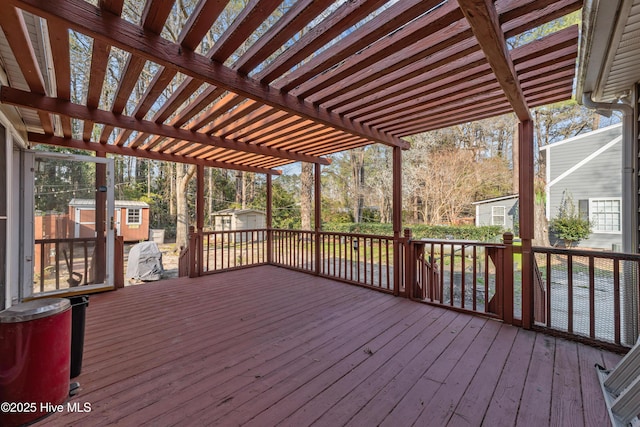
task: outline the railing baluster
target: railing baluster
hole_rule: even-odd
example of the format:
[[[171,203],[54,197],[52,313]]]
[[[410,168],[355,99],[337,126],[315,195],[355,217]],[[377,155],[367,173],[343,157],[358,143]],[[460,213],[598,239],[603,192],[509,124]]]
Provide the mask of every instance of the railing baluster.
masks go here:
[[[473,296],[472,301],[472,305],[473,311],[477,311],[477,249],[474,244],[472,255],[473,264],[472,287]]]
[[[210,234],[207,234],[206,256],[206,263],[205,261],[206,267],[206,271],[210,271]]]
[[[551,303],[552,299],[551,298],[551,282],[552,274],[551,257],[551,253],[547,253],[546,256],[546,300],[547,305],[546,310],[547,323],[547,327],[551,328],[551,321],[552,323],[551,316],[552,310]]]
[[[375,246],[374,239],[370,237],[368,246],[369,248],[368,252],[369,262],[369,267],[368,265],[369,271],[369,278],[370,284],[371,286],[375,286],[375,281],[374,258]],[[365,263],[366,265],[366,260]]]
[[[356,238],[357,245],[358,250],[354,251],[356,252],[356,265],[357,277],[357,281],[360,282],[360,278],[361,274],[360,272],[361,268],[360,263],[360,254],[361,250],[360,245],[360,239]]]
[[[616,259],[614,261],[613,279],[614,297],[614,320],[615,318],[614,327],[614,339],[616,344],[621,344],[621,322],[620,291],[620,260]]]
[[[454,263],[455,247],[452,243],[450,246],[451,247],[450,254],[450,295],[449,293],[450,300],[450,305],[453,306],[454,304],[454,284],[455,280],[454,271]]]
[[[55,242],[55,276],[56,290],[60,289],[60,275],[59,269],[60,271],[59,264],[59,242]]]
[[[69,248],[69,265],[70,267],[68,273],[69,277],[67,278],[72,279],[72,272],[74,269],[74,245],[72,241],[68,242]],[[69,279],[68,283],[69,285],[71,282]],[[80,284],[81,283],[77,284],[80,285]]]
[[[490,266],[489,261],[489,254],[485,247],[484,256],[484,261],[485,266],[484,277],[484,308],[485,314],[489,312],[489,269]]]
[[[568,332],[573,334],[573,257],[570,253],[567,258],[567,278],[568,280],[567,285],[568,299],[567,297],[568,315]]]
[[[387,239],[386,238],[385,242],[386,272],[386,277],[387,289],[391,290],[391,281],[390,276],[391,278],[390,265],[389,242],[389,240]]]
[[[353,241],[351,238],[349,246],[350,261],[349,263],[350,273],[350,280],[353,280]]]
[[[42,243],[41,245],[40,258],[40,292],[44,292],[45,269],[45,255],[47,244]]]
[[[461,245],[461,308],[465,308],[465,244]]]
[[[594,261],[594,257],[589,257],[589,323],[590,337],[595,339],[595,294]]]

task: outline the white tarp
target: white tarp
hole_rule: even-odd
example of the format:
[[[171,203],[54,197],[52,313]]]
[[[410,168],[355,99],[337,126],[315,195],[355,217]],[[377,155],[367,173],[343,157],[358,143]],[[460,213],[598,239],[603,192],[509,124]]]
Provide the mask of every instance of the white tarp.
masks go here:
[[[162,263],[162,255],[156,243],[154,242],[142,242],[133,246],[129,252],[127,270],[127,278],[146,281],[153,281],[161,279],[162,275],[164,271]]]

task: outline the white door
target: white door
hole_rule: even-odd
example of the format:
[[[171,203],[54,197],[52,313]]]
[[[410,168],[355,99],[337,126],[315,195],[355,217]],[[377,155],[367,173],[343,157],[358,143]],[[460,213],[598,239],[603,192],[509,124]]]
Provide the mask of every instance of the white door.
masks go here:
[[[114,163],[113,159],[67,154],[29,151],[27,161],[34,167],[25,167],[23,177],[25,187],[34,187],[34,194],[25,203],[25,212],[32,212],[34,228],[31,234],[24,233],[26,242],[30,237],[34,243],[32,277],[24,282],[23,296],[28,297],[59,296],[90,293],[113,289],[114,285]],[[98,193],[106,193],[105,227],[106,241],[95,238],[95,208],[95,200]],[[106,167],[106,185],[96,189],[94,178],[98,164]]]

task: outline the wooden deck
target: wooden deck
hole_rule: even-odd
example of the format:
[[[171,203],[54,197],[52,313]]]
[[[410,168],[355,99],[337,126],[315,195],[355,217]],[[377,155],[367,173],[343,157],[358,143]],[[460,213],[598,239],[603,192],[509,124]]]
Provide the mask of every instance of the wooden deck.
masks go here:
[[[77,378],[83,389],[71,402],[91,403],[91,412],[54,414],[37,424],[43,426],[151,425],[296,426],[372,426],[515,425],[608,426],[608,418],[593,366],[596,362],[610,367],[621,357],[587,346],[508,326],[499,322],[413,302],[377,292],[271,266],[264,266],[194,279],[176,279],[140,285],[92,297],[88,308],[83,373]]]

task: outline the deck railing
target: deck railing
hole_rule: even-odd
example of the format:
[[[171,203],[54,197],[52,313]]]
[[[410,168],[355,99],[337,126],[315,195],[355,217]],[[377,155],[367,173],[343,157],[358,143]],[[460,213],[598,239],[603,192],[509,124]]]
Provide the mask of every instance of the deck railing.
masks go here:
[[[88,237],[86,238],[59,238],[37,239],[34,243],[34,252],[35,256],[33,292],[38,293],[68,289],[83,285],[94,284],[99,269],[104,267],[94,259],[97,241],[97,237]],[[124,287],[124,244],[122,236],[115,236],[114,241],[114,287],[119,288]]]
[[[407,268],[407,282],[411,284],[410,296],[414,299],[464,311],[469,311],[500,318],[511,317],[513,304],[507,285],[512,282],[506,280],[502,273],[508,261],[504,255],[507,245],[458,240],[449,240],[422,239],[411,241],[411,253],[410,258],[414,259],[413,269]]]
[[[316,259],[315,258],[315,233],[311,231],[294,230],[284,229],[275,229],[271,231],[272,235],[272,264],[307,272],[315,272]]]
[[[638,316],[640,255],[548,248],[534,248],[533,288],[525,296],[522,287],[522,271],[523,255],[520,247],[512,244],[512,234],[506,233],[500,243],[491,243],[457,240],[412,239],[409,229],[402,238],[359,234],[305,231],[295,230],[257,230],[192,233],[188,250],[181,255],[180,270],[188,270],[191,276],[264,264],[272,264],[403,296],[427,303],[498,318],[510,324],[521,325],[527,323],[522,318],[524,304],[531,309],[535,328],[544,329],[588,341],[617,346],[628,346],[634,343],[638,335]]]
[[[201,237],[202,241],[202,258],[197,261],[201,263],[200,274],[205,274],[265,264],[267,261],[267,230],[263,229],[253,229],[251,230],[227,231],[213,231],[203,232]],[[196,242],[195,247],[199,245]]]
[[[92,283],[92,260],[97,240],[94,236],[93,238],[55,238],[35,240],[35,251],[34,292],[41,292],[64,289]]]
[[[535,263],[539,272],[540,290],[533,294],[537,326],[583,337],[591,340],[628,346],[634,345],[638,334],[638,301],[639,291],[638,280],[640,261],[640,255],[572,249],[534,247]]]
[[[360,234],[320,232],[320,256],[319,275],[391,293],[394,291],[393,274],[393,258],[394,246],[392,237]]]

